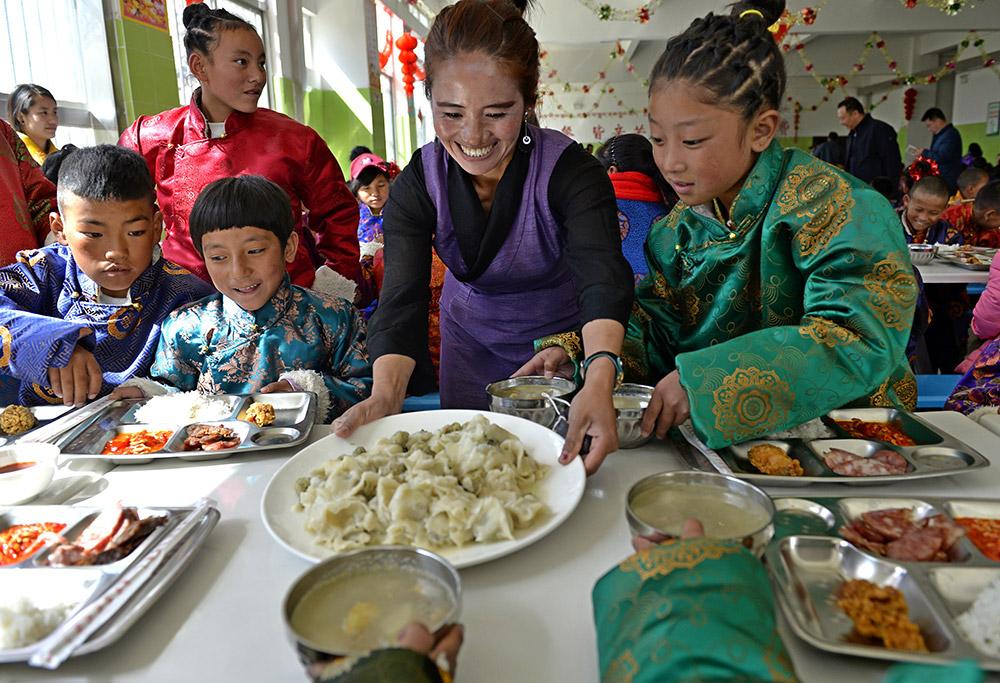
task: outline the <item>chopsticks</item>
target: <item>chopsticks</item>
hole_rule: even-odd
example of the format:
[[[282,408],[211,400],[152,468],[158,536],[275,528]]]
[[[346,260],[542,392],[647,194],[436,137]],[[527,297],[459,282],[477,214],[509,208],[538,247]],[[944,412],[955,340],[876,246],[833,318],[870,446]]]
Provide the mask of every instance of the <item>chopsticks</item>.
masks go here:
[[[185,518],[166,535],[162,541],[141,559],[103,594],[80,610],[43,640],[28,662],[32,666],[54,670],[70,657],[74,651],[102,626],[114,617],[139,590],[143,588],[164,563],[182,544],[195,526],[216,503],[209,498],[202,498]]]
[[[717,472],[727,475],[732,475],[733,473],[731,469],[716,452],[706,446],[695,433],[691,425],[690,419],[677,428],[686,441],[702,455]]]
[[[11,443],[46,442],[69,430],[102,411],[116,400],[108,396],[69,412],[43,426],[33,430],[20,439],[16,439]]]

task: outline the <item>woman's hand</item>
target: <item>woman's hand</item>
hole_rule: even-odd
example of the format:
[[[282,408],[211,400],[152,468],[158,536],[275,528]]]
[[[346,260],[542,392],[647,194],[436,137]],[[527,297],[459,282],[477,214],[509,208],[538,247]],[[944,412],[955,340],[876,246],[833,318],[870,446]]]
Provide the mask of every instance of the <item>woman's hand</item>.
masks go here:
[[[635,536],[632,540],[633,547],[637,553],[668,540],[673,540],[675,537],[659,533],[655,533],[649,536]],[[703,536],[704,532],[703,525],[696,519],[685,519],[682,525],[682,529],[680,538],[685,539]]]
[[[568,464],[579,454],[585,436],[591,436],[589,452],[583,456],[585,469],[588,475],[594,474],[599,468],[608,454],[618,449],[617,425],[610,384],[596,383],[586,383],[571,403],[569,415],[569,425],[562,453],[558,461],[563,464]]]
[[[647,436],[655,430],[656,437],[660,439],[665,438],[669,429],[673,426],[680,425],[690,417],[690,406],[686,392],[680,383],[678,371],[674,370],[657,383],[640,425],[641,435]]]
[[[402,409],[402,400],[394,400],[388,397],[373,395],[348,409],[331,424],[331,432],[343,438],[350,436],[357,428],[382,417],[400,413]]]
[[[542,350],[514,373],[511,377],[526,376],[543,376],[550,378],[557,376],[569,379],[573,378],[575,370],[574,364],[565,350],[559,346],[553,346]]]
[[[350,436],[358,427],[385,416],[401,413],[408,382],[415,366],[415,361],[411,358],[397,354],[388,354],[378,358],[373,364],[373,386],[371,396],[350,408],[331,424],[331,432],[343,438]]]
[[[448,671],[454,678],[458,653],[464,638],[464,629],[461,625],[455,624],[445,625],[432,635],[422,623],[412,622],[405,627],[399,634],[397,641],[400,646],[424,654],[437,664],[442,654],[448,662]]]

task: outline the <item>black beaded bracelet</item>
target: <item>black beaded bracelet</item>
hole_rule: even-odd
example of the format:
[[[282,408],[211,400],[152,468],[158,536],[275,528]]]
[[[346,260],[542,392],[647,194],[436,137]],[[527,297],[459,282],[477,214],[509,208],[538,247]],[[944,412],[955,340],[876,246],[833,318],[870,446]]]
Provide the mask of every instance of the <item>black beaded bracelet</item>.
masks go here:
[[[614,363],[616,374],[613,390],[617,390],[623,382],[624,376],[623,367],[619,356],[609,351],[598,351],[587,357],[580,365],[581,378],[585,380],[587,369],[594,360],[600,357],[605,357],[609,359]]]

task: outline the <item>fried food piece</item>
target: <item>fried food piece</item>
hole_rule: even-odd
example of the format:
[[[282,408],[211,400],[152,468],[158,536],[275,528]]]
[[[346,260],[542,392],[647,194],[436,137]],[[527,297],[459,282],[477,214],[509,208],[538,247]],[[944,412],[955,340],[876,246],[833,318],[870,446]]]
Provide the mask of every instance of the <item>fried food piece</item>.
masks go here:
[[[377,605],[371,602],[362,601],[355,604],[348,614],[345,618],[343,624],[343,629],[346,634],[350,636],[357,636],[369,626],[378,616],[381,610]]]
[[[19,405],[12,405],[6,407],[0,415],[0,426],[6,434],[16,434],[24,432],[34,428],[37,424],[37,420],[32,412],[26,407]]]
[[[792,459],[780,448],[771,444],[760,444],[750,448],[748,454],[751,464],[764,474],[788,476],[801,476],[805,473],[797,459]]]
[[[247,409],[246,416],[247,420],[253,422],[259,427],[264,427],[273,424],[275,419],[275,411],[273,405],[266,403],[259,403],[254,403]]]
[[[852,580],[842,585],[839,594],[838,604],[853,621],[855,631],[859,636],[880,639],[885,647],[891,649],[924,652],[929,652],[918,626],[908,618],[908,608],[904,595],[897,589],[891,586],[881,587],[866,580]]]

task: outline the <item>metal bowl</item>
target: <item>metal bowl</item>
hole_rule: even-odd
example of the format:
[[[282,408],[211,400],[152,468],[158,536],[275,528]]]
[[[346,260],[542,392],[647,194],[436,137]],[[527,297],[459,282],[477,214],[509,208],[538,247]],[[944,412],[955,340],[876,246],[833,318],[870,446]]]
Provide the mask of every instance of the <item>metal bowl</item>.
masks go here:
[[[555,377],[550,379],[543,376],[523,376],[503,380],[490,384],[485,388],[490,398],[490,411],[512,415],[530,420],[548,428],[554,424],[558,415],[553,403],[540,393],[547,393],[556,398],[567,396],[576,390],[576,384],[569,380]],[[532,387],[538,387],[538,393],[528,398],[521,398],[510,395],[520,391],[532,393]]]
[[[321,562],[297,578],[284,597],[282,612],[286,634],[297,651],[301,662],[307,666],[317,662],[343,656],[362,654],[365,650],[357,652],[335,652],[299,633],[293,625],[293,614],[303,599],[318,585],[332,583],[374,571],[383,572],[387,570],[419,576],[433,580],[445,588],[451,603],[450,608],[444,618],[437,622],[424,624],[432,633],[444,625],[456,621],[460,610],[461,583],[457,570],[441,557],[427,550],[405,546],[381,546],[350,551]],[[329,613],[330,623],[343,623],[348,613]],[[365,601],[366,595],[357,595],[357,602]]]
[[[654,387],[639,384],[623,383],[613,394],[616,412],[619,448],[624,449],[635,448],[643,445],[650,441],[653,435],[643,436],[640,431],[641,422],[646,408],[652,396]]]
[[[926,265],[931,263],[938,250],[938,245],[934,244],[909,244],[909,251],[912,264],[917,265]]]
[[[706,537],[739,541],[759,558],[774,534],[775,507],[769,496],[760,488],[734,477],[715,473],[680,471],[655,474],[640,480],[629,491],[626,502],[626,515],[631,531],[637,535],[649,535],[656,532],[674,536],[679,535],[679,525],[684,518],[696,518],[704,524]],[[661,501],[682,496],[688,500],[678,502],[678,509],[673,512],[675,518],[664,524],[665,517],[652,523],[637,514],[632,505],[642,496],[641,503]],[[730,520],[730,526],[711,523],[709,507],[713,504],[734,508],[739,521]],[[758,519],[755,523],[751,516],[752,511]]]

